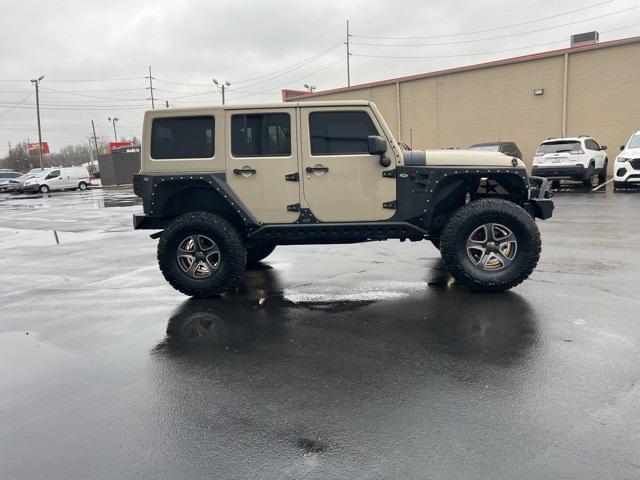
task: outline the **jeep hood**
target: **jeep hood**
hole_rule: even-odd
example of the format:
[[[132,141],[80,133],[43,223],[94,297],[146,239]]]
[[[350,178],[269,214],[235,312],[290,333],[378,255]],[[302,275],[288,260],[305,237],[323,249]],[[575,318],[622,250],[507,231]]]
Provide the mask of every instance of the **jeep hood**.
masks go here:
[[[503,167],[513,167],[513,157],[498,152],[462,150],[425,150],[426,162],[426,166],[445,166],[449,165],[454,166],[480,166]],[[525,164],[522,160],[517,159],[517,166],[524,168]]]

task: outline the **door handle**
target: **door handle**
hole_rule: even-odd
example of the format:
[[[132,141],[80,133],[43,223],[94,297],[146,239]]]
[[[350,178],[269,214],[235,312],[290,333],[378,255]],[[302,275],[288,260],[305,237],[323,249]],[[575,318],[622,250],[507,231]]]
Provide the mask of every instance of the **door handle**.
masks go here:
[[[320,172],[325,173],[329,171],[329,168],[321,165],[316,165],[318,166],[310,167],[311,166],[306,167],[306,172],[309,173],[313,173]]]
[[[237,168],[232,171],[236,175],[242,175],[246,174],[250,175],[255,174],[258,172],[254,169],[249,167],[245,167],[241,168]]]

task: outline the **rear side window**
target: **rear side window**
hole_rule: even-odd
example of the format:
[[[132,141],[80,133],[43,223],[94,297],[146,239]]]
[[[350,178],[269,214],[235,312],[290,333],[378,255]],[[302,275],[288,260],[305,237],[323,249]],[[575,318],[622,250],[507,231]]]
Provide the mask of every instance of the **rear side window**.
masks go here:
[[[544,143],[540,146],[538,150],[538,154],[558,153],[576,151],[581,150],[581,143],[577,141],[558,141],[556,142],[552,142]]]
[[[201,158],[211,158],[215,155],[214,142],[215,120],[213,116],[195,116],[191,117],[179,117],[159,118],[153,120],[151,144],[151,157],[155,159],[178,159]]]
[[[311,155],[320,155],[363,154],[368,154],[368,136],[379,134],[368,114],[363,111],[338,111],[336,112],[312,112],[309,116]]]
[[[592,150],[599,151],[600,149],[597,143],[593,140],[589,140],[591,139],[585,141],[585,145],[587,149]]]
[[[290,115],[286,113],[270,113],[268,114],[251,114],[233,115],[231,122],[231,149],[233,157],[287,156],[291,155],[291,126]]]

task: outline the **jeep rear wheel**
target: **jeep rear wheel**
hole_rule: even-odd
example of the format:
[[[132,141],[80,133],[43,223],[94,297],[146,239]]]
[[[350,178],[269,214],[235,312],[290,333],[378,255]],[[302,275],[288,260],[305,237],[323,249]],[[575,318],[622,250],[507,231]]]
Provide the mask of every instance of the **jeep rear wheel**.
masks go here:
[[[196,297],[208,297],[217,295],[233,287],[244,270],[246,261],[246,253],[242,238],[232,224],[220,216],[206,212],[191,212],[176,218],[162,234],[159,241],[157,255],[160,268],[166,280],[176,289],[184,294]]]
[[[275,249],[277,245],[271,242],[261,242],[259,243],[249,243],[246,248],[247,252],[247,264],[256,263],[262,260],[271,254]]]
[[[446,266],[456,281],[474,291],[499,292],[507,290],[521,283],[532,273],[539,259],[541,244],[539,232],[532,217],[521,207],[509,201],[494,199],[482,199],[469,203],[454,213],[447,222],[442,232],[440,246],[442,257]]]

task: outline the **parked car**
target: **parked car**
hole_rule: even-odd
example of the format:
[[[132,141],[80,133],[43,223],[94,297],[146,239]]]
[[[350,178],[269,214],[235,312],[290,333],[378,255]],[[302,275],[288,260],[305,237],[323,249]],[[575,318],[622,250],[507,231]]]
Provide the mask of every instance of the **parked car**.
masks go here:
[[[30,192],[38,191],[42,193],[48,193],[49,191],[58,190],[73,189],[86,190],[90,181],[89,173],[86,167],[57,167],[40,173],[24,182],[23,191]]]
[[[34,177],[42,175],[46,172],[50,170],[50,168],[45,168],[41,169],[40,168],[36,169],[32,169],[27,173],[17,178],[10,180],[9,184],[5,187],[7,192],[16,193],[22,193],[26,181]]]
[[[522,154],[515,142],[491,142],[489,143],[483,143],[472,145],[468,148],[469,150],[482,151],[488,151],[499,152],[509,156],[515,157],[522,160]]]
[[[23,175],[19,172],[7,169],[0,169],[0,191],[6,191],[7,187],[11,180],[15,179]]]
[[[614,165],[614,188],[623,188],[634,184],[640,186],[640,130],[632,135],[626,145],[620,145],[620,154],[616,157]]]
[[[462,150],[402,151],[376,105],[368,101],[336,101],[246,106],[150,110],[145,113],[140,173],[133,176],[134,193],[143,200],[144,215],[134,215],[134,228],[157,230],[151,238],[159,238],[157,257],[162,274],[175,289],[195,297],[214,296],[235,286],[247,264],[265,259],[279,245],[355,243],[391,239],[430,241],[439,249],[447,269],[460,284],[477,291],[493,292],[508,290],[528,278],[538,262],[541,245],[535,218],[545,219],[553,215],[547,180],[530,177],[522,160],[498,153]],[[387,249],[401,248],[402,243],[389,243]]]
[[[596,175],[599,183],[605,183],[607,174],[608,159],[606,146],[600,146],[592,137],[584,136],[557,138],[548,139],[540,145],[533,159],[532,174],[555,180],[564,180],[562,179],[581,181],[585,187],[592,188]]]

